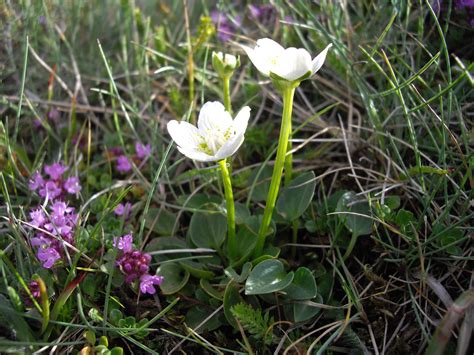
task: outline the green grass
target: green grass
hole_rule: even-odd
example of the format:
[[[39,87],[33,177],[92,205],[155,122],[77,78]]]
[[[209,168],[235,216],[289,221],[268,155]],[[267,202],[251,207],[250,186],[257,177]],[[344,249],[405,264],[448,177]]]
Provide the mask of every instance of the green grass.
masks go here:
[[[60,351],[77,352],[84,348],[129,353],[173,352],[204,353],[382,353],[468,353],[472,303],[472,204],[473,172],[472,78],[474,49],[467,39],[472,32],[466,11],[444,4],[440,15],[425,1],[273,1],[274,13],[267,21],[251,21],[247,2],[105,0],[101,2],[44,0],[0,1],[0,202],[0,320],[0,352]],[[306,266],[317,284],[317,295],[309,299],[292,300],[282,290],[265,295],[245,296],[245,281],[252,268],[242,262],[231,269],[225,246],[200,245],[198,231],[190,229],[194,217],[205,215],[210,225],[225,215],[225,199],[217,165],[192,162],[177,151],[165,128],[170,119],[195,121],[202,103],[222,99],[221,84],[211,65],[212,50],[240,55],[241,66],[232,77],[230,89],[233,112],[248,104],[252,109],[246,140],[231,162],[232,183],[237,204],[237,239],[256,237],[273,166],[282,108],[282,98],[236,45],[269,36],[285,46],[304,47],[314,56],[329,42],[334,44],[320,73],[297,88],[293,110],[293,176],[313,171],[316,184],[314,196],[300,218],[288,222],[282,212],[273,217],[273,234],[268,238],[283,265],[282,278]],[[30,212],[45,201],[27,187],[30,176],[44,165],[63,160],[81,181],[82,193],[69,201],[80,215],[74,235],[75,249],[67,247],[68,257],[50,270],[42,268],[29,241],[35,232],[28,224]],[[136,249],[152,253],[151,271],[166,272],[167,284],[153,296],[139,294],[136,285],[127,285],[114,263],[113,238],[133,231]],[[132,171],[121,175],[107,150],[117,146],[131,159],[136,141],[151,145],[152,153],[146,162],[132,161]],[[231,42],[221,42],[207,17],[216,7],[231,19],[244,18]],[[35,275],[44,281],[46,290],[31,308],[25,301],[32,297],[27,285]],[[242,302],[247,313],[243,325],[232,320],[231,306]],[[120,202],[133,204],[130,220],[115,216],[114,209]],[[250,319],[269,316],[255,328]]]

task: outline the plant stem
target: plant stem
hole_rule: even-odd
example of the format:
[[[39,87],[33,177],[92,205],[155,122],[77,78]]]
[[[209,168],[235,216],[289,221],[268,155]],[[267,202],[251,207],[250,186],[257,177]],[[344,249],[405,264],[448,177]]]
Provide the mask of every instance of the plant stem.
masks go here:
[[[282,176],[288,144],[288,140],[291,132],[291,121],[293,101],[295,87],[289,86],[283,90],[283,111],[282,120],[276,158],[270,186],[268,194],[262,222],[260,226],[257,243],[254,252],[254,257],[260,256],[264,245],[266,235],[271,222],[272,215],[278,194]]]
[[[285,173],[284,186],[288,186],[291,181],[292,177],[292,161],[293,155],[291,154],[287,154],[285,160],[284,169]],[[290,132],[289,134],[287,150],[288,151],[292,150],[292,144],[291,140],[292,136],[292,123],[290,119],[289,128]]]
[[[232,115],[231,101],[230,96],[230,76],[224,76],[222,77],[223,83],[223,97],[225,109],[228,112]]]
[[[236,252],[236,243],[235,220],[235,211],[234,200],[231,181],[230,175],[227,166],[226,160],[220,160],[219,164],[221,171],[224,187],[226,203],[227,214],[228,228],[228,249],[230,258],[234,257]]]

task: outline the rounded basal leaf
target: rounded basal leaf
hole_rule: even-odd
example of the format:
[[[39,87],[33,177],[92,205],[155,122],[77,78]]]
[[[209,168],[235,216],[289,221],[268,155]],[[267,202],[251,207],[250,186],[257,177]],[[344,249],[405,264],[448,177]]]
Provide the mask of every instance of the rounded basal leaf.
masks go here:
[[[244,263],[250,256],[253,251],[257,241],[259,222],[258,217],[254,216],[248,218],[244,225],[239,228],[236,238],[236,248],[234,258],[232,265],[240,265]]]
[[[339,199],[336,210],[338,212],[350,212],[348,213],[340,214],[339,217],[345,224],[345,225],[352,233],[356,237],[369,234],[372,232],[372,226],[373,222],[371,218],[370,205],[365,201],[361,201],[354,192],[347,192]]]
[[[185,286],[189,279],[190,273],[186,270],[182,269],[178,264],[174,263],[165,263],[160,266],[157,270],[156,274],[164,277],[163,282],[160,287],[163,294],[167,295],[175,293],[182,289]]]
[[[230,281],[227,286],[225,290],[223,302],[224,314],[227,320],[234,328],[238,329],[238,327],[234,317],[231,311],[231,307],[236,304],[244,302],[244,301],[240,294],[238,285],[234,281]]]
[[[247,223],[248,220],[251,216],[250,211],[246,205],[241,203],[236,202],[235,205],[235,221],[237,225]]]
[[[264,261],[265,260],[278,258],[279,255],[281,250],[277,247],[273,246],[268,246],[270,247],[265,248],[262,255],[253,260],[252,259],[252,264],[256,265]]]
[[[293,272],[287,273],[286,272],[283,265],[279,260],[269,259],[270,260],[265,260],[258,264],[251,272],[245,284],[245,294],[249,295],[264,294],[280,291],[287,287],[292,281],[294,276]]]
[[[292,283],[284,290],[287,293],[287,297],[293,300],[307,300],[311,299],[315,297],[317,293],[317,289],[316,282],[312,273],[307,267],[301,267],[296,270]]]
[[[303,174],[294,179],[288,186],[283,189],[277,201],[276,208],[279,213],[288,221],[293,221],[302,215],[308,207],[313,198],[316,184],[314,172],[310,171]]]
[[[248,184],[250,188],[251,196],[251,201],[256,202],[265,201],[267,197],[269,189],[270,183],[270,179],[272,175],[272,168],[269,166],[265,166],[262,168],[261,166],[257,166],[251,173],[248,180]]]
[[[223,296],[221,292],[220,292],[210,284],[209,280],[203,279],[200,280],[200,285],[201,287],[206,293],[207,294],[217,300],[221,301],[223,300]]]
[[[158,234],[163,235],[171,235],[175,226],[176,218],[175,214],[166,210],[157,208],[150,208],[147,215],[145,219],[145,226],[147,229],[151,229]]]
[[[202,333],[215,330],[215,329],[219,328],[222,324],[217,314],[210,318],[209,319],[209,315],[215,311],[206,307],[201,305],[197,305],[190,308],[186,314],[185,319],[186,325],[190,327],[191,329],[195,329],[197,333]]]
[[[214,214],[206,213],[201,213],[197,212],[192,216],[189,229],[191,239],[196,246],[206,248],[219,249],[223,243],[225,239],[227,231],[227,220],[223,215],[215,213]]]
[[[303,303],[295,303],[285,306],[285,314],[288,318],[293,320],[295,322],[301,322],[306,321],[312,318],[318,314],[322,309],[313,305],[306,304],[302,302]],[[315,299],[311,300],[314,302],[317,303],[322,303],[322,297],[318,295]]]

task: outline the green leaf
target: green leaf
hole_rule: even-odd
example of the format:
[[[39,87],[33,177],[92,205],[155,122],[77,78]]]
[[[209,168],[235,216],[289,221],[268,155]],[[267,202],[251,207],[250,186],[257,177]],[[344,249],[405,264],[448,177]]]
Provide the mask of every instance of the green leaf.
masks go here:
[[[416,231],[418,227],[418,223],[414,215],[411,211],[403,210],[405,209],[400,209],[397,214],[395,218],[395,223],[400,227],[400,231],[405,235],[413,239],[415,238],[415,231]]]
[[[294,276],[293,272],[288,273],[287,274],[281,261],[273,259],[269,259],[261,262],[252,270],[245,284],[245,295],[265,294],[280,291],[287,287],[292,281]]]
[[[311,299],[315,297],[317,293],[317,289],[316,282],[312,273],[308,268],[304,267],[299,267],[296,271],[292,282],[284,291],[288,294],[285,296],[293,300],[307,300]]]
[[[242,266],[242,270],[240,275],[238,275],[234,268],[230,266],[224,270],[225,275],[233,280],[238,283],[244,282],[246,280],[250,273],[252,265],[252,263],[248,262],[247,262]]]
[[[185,317],[187,326],[192,329],[196,329],[197,333],[201,333],[214,330],[218,328],[222,325],[217,314],[203,323],[203,321],[209,317],[209,315],[215,310],[199,305],[198,306],[194,306],[189,309]],[[195,328],[202,323],[202,325],[197,329]]]
[[[202,213],[198,212],[192,216],[189,229],[191,239],[194,244],[199,247],[206,248],[219,249],[225,240],[227,231],[227,220],[223,215],[215,213],[213,214]]]
[[[21,299],[19,295],[16,290],[12,287],[11,286],[7,286],[7,292],[10,299],[10,301],[14,309],[18,312],[23,312],[24,310],[23,304]]]
[[[288,221],[293,221],[302,215],[307,209],[313,198],[316,184],[314,171],[310,171],[303,174],[291,181],[289,185],[282,190],[276,204],[277,211]]]
[[[175,293],[181,290],[185,286],[189,279],[190,274],[188,270],[183,270],[177,263],[173,263],[169,262],[161,265],[157,270],[156,274],[164,277],[163,282],[160,287],[163,294],[167,295]]]
[[[352,232],[353,236],[356,237],[363,235],[369,235],[372,231],[372,226],[373,222],[371,218],[370,207],[366,201],[360,201],[354,192],[347,192],[339,199],[336,210],[338,212],[350,212],[350,213],[337,215],[344,223],[348,230]],[[351,213],[356,213],[356,215]]]
[[[203,290],[210,296],[220,301],[224,300],[223,299],[223,297],[222,292],[220,292],[210,284],[209,280],[203,279],[200,280],[200,285]]]
[[[180,266],[184,269],[188,271],[191,275],[197,278],[204,279],[212,279],[215,275],[214,273],[210,271],[205,269],[203,265],[199,263],[194,261],[186,260],[187,261],[183,261],[179,262]]]
[[[416,225],[416,220],[412,212],[402,209],[398,211],[398,212],[395,219],[396,224],[401,227],[404,226],[410,226],[410,224],[412,224]]]
[[[285,306],[285,314],[289,318],[296,322],[303,322],[308,320],[312,318],[321,312],[321,308],[316,307],[302,303],[293,303],[295,304]],[[313,301],[318,303],[322,303],[322,298],[319,294]]]
[[[408,176],[412,177],[421,174],[429,174],[446,175],[450,172],[449,171],[444,169],[440,169],[429,166],[423,166],[423,165],[419,167],[418,166],[412,167],[407,170]],[[406,180],[409,178],[405,175],[401,175],[400,179],[402,180]]]
[[[386,196],[385,199],[385,205],[387,206],[393,211],[399,208],[401,203],[400,198],[399,196]]]
[[[88,330],[83,333],[83,336],[89,344],[94,345],[95,345],[96,341],[96,336],[94,332],[90,330]]]
[[[226,318],[230,325],[232,325],[236,330],[238,327],[234,317],[230,309],[235,305],[244,301],[239,292],[239,288],[236,282],[230,281],[227,285],[224,293],[223,306],[224,310],[224,314]]]
[[[253,216],[248,218],[245,224],[240,227],[237,234],[236,239],[235,262],[232,263],[232,265],[240,265],[247,261],[253,251],[257,241],[258,231],[259,226],[260,222],[258,216]]]
[[[435,235],[439,245],[442,247],[446,247],[445,250],[448,254],[459,256],[463,254],[463,250],[456,244],[463,242],[464,232],[462,229],[454,227],[455,228],[446,227],[440,224],[436,224],[433,228],[432,235]]]
[[[119,347],[115,347],[111,349],[111,355],[123,355],[124,353],[124,352],[123,348]]]
[[[119,322],[123,317],[123,315],[121,311],[117,309],[112,309],[114,310],[111,310],[109,315],[109,319],[112,324],[117,325]]]
[[[255,179],[260,170],[261,166],[259,166],[253,170],[248,180],[249,187],[253,187],[251,198],[252,201],[255,202],[265,201],[267,197],[269,189],[270,183],[270,179],[272,175],[272,168],[269,166],[265,166],[258,177],[257,182]]]
[[[31,329],[25,319],[21,315],[17,314],[15,309],[12,306],[9,300],[0,293],[0,319],[4,326],[14,330],[19,340],[27,342],[31,342],[35,341],[35,337]]]
[[[105,336],[101,336],[99,340],[99,345],[105,346],[107,349],[109,344],[108,342],[108,338]]]
[[[240,203],[236,202],[238,203],[235,203],[235,221],[237,225],[240,225],[246,223],[251,216],[250,210],[248,208],[245,204]]]
[[[160,235],[171,235],[176,221],[176,216],[175,214],[164,209],[156,208],[150,208],[146,217],[145,225],[147,229],[152,229],[156,233]]]

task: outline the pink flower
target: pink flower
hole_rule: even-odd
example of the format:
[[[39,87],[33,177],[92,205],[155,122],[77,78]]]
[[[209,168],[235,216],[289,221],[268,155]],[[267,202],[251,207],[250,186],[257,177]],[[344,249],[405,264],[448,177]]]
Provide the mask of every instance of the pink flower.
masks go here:
[[[53,180],[57,180],[62,177],[62,175],[67,169],[68,171],[68,167],[63,165],[60,163],[54,163],[51,165],[45,165],[44,170]]]
[[[61,195],[62,190],[61,189],[55,181],[49,180],[42,187],[39,191],[40,196],[44,198],[48,196],[49,200],[53,200],[56,198]]]
[[[70,194],[76,194],[80,192],[81,190],[81,188],[78,177],[74,176],[67,178],[63,185],[64,189]]]
[[[49,247],[51,248],[39,248],[37,252],[37,256],[39,260],[43,262],[43,267],[48,269],[52,267],[58,259],[62,258],[61,257],[57,250],[55,248]]]
[[[124,173],[130,171],[132,168],[132,166],[128,159],[125,155],[120,155],[117,159],[117,165],[116,167],[119,172]]]
[[[150,144],[144,145],[139,142],[136,142],[135,144],[135,148],[136,154],[139,159],[143,159],[147,158],[150,154],[151,152],[151,148]]]
[[[41,228],[47,220],[44,212],[39,207],[38,209],[30,212],[30,217],[31,219],[30,224],[36,227],[37,227]]]
[[[114,238],[114,246],[125,253],[131,252],[133,248],[133,238],[131,234],[128,234],[122,237]]]
[[[155,294],[156,292],[154,285],[158,285],[157,286],[161,285],[164,279],[163,276],[161,276],[145,274],[141,276],[140,281],[140,289],[142,293]]]
[[[125,205],[121,203],[120,202],[114,210],[114,214],[118,216],[123,216],[125,219],[126,220],[130,217],[132,206],[133,205],[129,202],[128,201]]]
[[[65,213],[70,213],[74,211],[74,208],[72,207],[68,207],[68,205],[64,202],[60,201],[56,201],[51,207],[51,210],[54,215],[63,217]]]
[[[33,174],[33,175],[29,182],[29,188],[34,191],[43,186],[45,181],[44,180],[41,174],[37,171]]]

